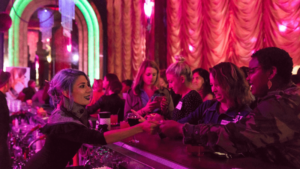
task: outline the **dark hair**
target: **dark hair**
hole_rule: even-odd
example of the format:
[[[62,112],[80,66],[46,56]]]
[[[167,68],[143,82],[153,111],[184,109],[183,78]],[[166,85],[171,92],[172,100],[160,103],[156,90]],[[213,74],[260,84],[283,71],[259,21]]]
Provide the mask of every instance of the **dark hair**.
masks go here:
[[[94,79],[93,90],[95,90],[99,92],[101,92],[103,89],[103,80],[101,79]]]
[[[277,72],[276,76],[280,77],[281,78],[283,83],[286,84],[290,82],[292,73],[293,66],[293,62],[291,57],[290,56],[285,50],[275,47],[269,47],[267,48],[261,49],[256,52],[250,57],[255,58],[258,60],[258,61],[263,70],[267,70],[271,69],[272,66],[275,66],[277,68]]]
[[[236,106],[240,106],[245,104],[249,104],[253,101],[249,85],[244,76],[242,72],[237,66],[232,63],[228,62],[222,62],[210,69],[210,72],[214,78],[222,88],[223,90],[227,91],[227,92],[229,96],[236,105]]]
[[[136,95],[140,95],[141,93],[141,88],[142,88],[144,84],[143,77],[142,77],[148,67],[153,68],[157,70],[157,78],[154,85],[157,87],[160,85],[158,84],[160,75],[158,65],[157,66],[156,62],[150,60],[146,60],[144,61],[143,61],[139,69],[134,81],[132,89],[133,89],[133,93]]]
[[[132,87],[133,81],[128,79],[127,80],[123,80],[122,83],[124,83],[126,86],[131,87]]]
[[[245,66],[241,67],[240,68],[244,74],[245,78],[247,78],[249,74],[249,68]]]
[[[203,97],[205,98],[207,94],[212,93],[210,83],[209,76],[209,72],[207,70],[200,68],[198,68],[194,70],[193,69],[192,74],[198,73],[204,80],[203,87]]]
[[[89,80],[87,76],[84,72],[78,70],[72,69],[63,69],[56,74],[50,82],[50,87],[48,91],[49,96],[51,97],[55,106],[60,102],[63,100],[63,96],[62,92],[65,91],[67,91],[69,95],[70,100],[70,104],[68,108],[70,110],[71,110],[74,102],[72,95],[73,86],[75,82],[79,76],[85,76],[86,80],[87,78],[88,84],[86,85],[90,86],[90,84]]]
[[[300,81],[300,79],[298,75],[292,75],[291,78],[292,82],[296,84],[298,84]]]
[[[121,92],[122,88],[122,83],[119,81],[112,81],[114,82],[110,83],[110,89],[113,93],[117,94]]]
[[[162,78],[167,85],[168,83],[166,76],[166,69],[162,69],[164,70],[160,70],[160,78]]]
[[[29,88],[31,84],[35,82],[34,80],[29,80],[28,82],[28,86]]]
[[[106,80],[109,82],[108,87],[109,88],[110,88],[110,84],[115,81],[119,81],[119,80],[116,74],[113,74],[109,73],[105,75]],[[108,89],[105,90],[108,91]]]

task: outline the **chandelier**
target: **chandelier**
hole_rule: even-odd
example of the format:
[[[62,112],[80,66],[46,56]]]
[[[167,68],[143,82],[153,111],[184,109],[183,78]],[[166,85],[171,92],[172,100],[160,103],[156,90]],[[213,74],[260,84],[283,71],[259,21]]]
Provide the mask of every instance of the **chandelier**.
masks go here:
[[[59,0],[59,11],[61,14],[61,23],[63,27],[63,32],[64,36],[71,38],[72,24],[74,18],[75,20],[75,0]]]
[[[52,36],[52,28],[54,24],[54,19],[52,13],[53,12],[49,12],[51,11],[44,9],[46,10],[39,10],[38,13],[38,17],[40,21],[40,30],[42,34],[42,42],[45,42],[46,40],[51,38]]]

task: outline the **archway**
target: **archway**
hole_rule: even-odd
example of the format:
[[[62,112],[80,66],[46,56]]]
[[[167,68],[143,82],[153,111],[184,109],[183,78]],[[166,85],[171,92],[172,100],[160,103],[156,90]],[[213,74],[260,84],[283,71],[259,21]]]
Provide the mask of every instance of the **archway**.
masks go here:
[[[9,52],[8,59],[9,61],[8,66],[19,66],[20,63],[23,64],[23,60],[20,60],[22,55],[27,55],[27,36],[24,36],[25,33],[27,35],[27,22],[22,22],[18,16],[25,19],[29,19],[33,12],[37,9],[46,5],[50,5],[52,4],[57,5],[57,0],[16,0],[10,12],[11,17],[13,22],[8,34],[8,46]],[[76,6],[80,11],[84,18],[87,25],[87,52],[88,58],[87,56],[88,65],[82,65],[81,67],[82,71],[86,70],[90,78],[91,79],[100,77],[99,56],[99,46],[100,48],[99,39],[99,25],[96,14],[91,6],[87,0],[76,0]],[[82,48],[84,54],[85,49],[83,44]],[[76,16],[80,18],[77,11]],[[81,40],[85,38],[83,34]],[[86,59],[81,57],[84,61]],[[84,31],[84,25],[82,29]]]

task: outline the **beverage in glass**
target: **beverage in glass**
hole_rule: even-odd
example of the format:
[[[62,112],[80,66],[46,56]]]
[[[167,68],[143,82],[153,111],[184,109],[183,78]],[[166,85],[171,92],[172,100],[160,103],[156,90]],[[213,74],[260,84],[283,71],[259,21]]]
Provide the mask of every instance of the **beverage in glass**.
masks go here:
[[[139,124],[139,116],[138,116],[133,113],[128,113],[127,116],[127,120],[130,126],[133,126]],[[137,140],[136,141],[135,136],[133,136],[133,140],[130,142],[139,143],[139,140]]]

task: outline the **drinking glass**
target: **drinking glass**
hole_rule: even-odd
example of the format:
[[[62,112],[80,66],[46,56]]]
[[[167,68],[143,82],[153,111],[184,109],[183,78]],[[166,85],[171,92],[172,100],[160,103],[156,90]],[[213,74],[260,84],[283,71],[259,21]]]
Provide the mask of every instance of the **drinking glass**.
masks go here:
[[[133,126],[139,124],[139,117],[133,113],[128,113],[127,115],[127,119],[130,126]],[[133,140],[130,141],[134,143],[139,143],[139,140],[136,140],[135,136],[133,136]]]

